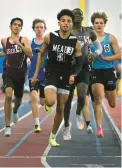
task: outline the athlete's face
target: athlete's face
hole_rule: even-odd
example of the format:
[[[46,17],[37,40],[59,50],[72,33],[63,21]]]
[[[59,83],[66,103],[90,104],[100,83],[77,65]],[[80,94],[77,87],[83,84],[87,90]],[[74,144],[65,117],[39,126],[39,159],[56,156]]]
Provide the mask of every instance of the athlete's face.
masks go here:
[[[104,20],[101,18],[96,18],[93,25],[94,30],[99,33],[100,32],[104,32],[104,26],[105,28]]]
[[[61,30],[65,32],[67,32],[71,30],[73,26],[73,22],[71,17],[66,15],[65,15],[61,17],[58,24],[59,24]]]
[[[36,36],[43,36],[45,31],[45,27],[43,23],[39,22],[40,23],[36,23],[34,29],[34,33],[35,31]]]
[[[10,27],[10,28],[12,32],[12,33],[17,34],[19,34],[22,28],[21,22],[19,20],[15,20],[11,26]]]
[[[81,23],[83,19],[83,12],[79,9],[75,9],[74,8],[73,13],[75,16],[75,21],[73,22],[77,23]]]

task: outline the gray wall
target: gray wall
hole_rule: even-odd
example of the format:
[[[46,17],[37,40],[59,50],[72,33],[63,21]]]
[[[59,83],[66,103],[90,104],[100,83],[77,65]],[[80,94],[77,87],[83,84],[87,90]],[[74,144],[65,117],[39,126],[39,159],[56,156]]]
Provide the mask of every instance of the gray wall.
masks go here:
[[[23,18],[24,22],[24,26],[21,34],[31,39],[34,35],[31,27],[33,19],[38,18],[40,18],[45,19],[48,28],[47,32],[52,31],[58,29],[57,18],[56,19],[57,14],[61,9],[66,8],[73,9],[77,7],[79,7],[79,0],[17,0],[2,0],[0,4],[1,5],[0,12],[0,19],[1,23],[0,28],[0,38],[5,37],[10,35],[9,25],[12,18],[17,16]],[[122,10],[121,3],[122,0],[86,0],[86,19],[87,25],[91,25],[90,18],[91,14],[96,11],[105,11],[108,16],[109,20],[106,26],[106,31],[110,32],[114,34],[115,34],[119,41],[122,37],[121,31],[122,27],[121,26],[122,22],[120,20],[119,16]]]
[[[24,26],[23,28],[22,35],[24,35],[30,38],[34,37],[33,36],[33,34],[32,27],[31,29],[33,19],[38,18],[46,19],[45,20],[47,24],[48,30],[49,31],[53,31],[58,28],[57,19],[57,13],[60,12],[61,9],[66,8],[73,9],[79,5],[79,0],[2,0],[0,3],[1,8],[0,9],[0,22],[1,20],[0,29],[0,39],[3,37],[9,36],[10,34],[9,26],[10,22],[10,20],[14,17],[18,17],[16,16],[23,18],[24,22]]]
[[[122,39],[122,18],[120,21],[120,13],[122,13],[122,0],[86,0],[87,5],[86,8],[86,12],[87,10],[86,15],[87,15],[86,19],[86,23],[87,25],[91,25],[90,18],[90,17],[93,13],[97,11],[104,12],[107,14],[108,18],[108,22],[106,26],[106,31],[111,33],[115,35],[120,42]]]

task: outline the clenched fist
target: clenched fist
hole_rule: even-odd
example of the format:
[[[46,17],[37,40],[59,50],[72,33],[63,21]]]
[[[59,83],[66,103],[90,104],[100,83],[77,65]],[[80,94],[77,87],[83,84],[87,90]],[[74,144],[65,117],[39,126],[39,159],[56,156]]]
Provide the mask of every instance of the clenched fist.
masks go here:
[[[69,78],[69,84],[72,85],[74,83],[75,79],[74,75],[71,75]]]
[[[34,86],[37,81],[37,77],[36,76],[32,76],[34,77],[31,79],[31,85]]]

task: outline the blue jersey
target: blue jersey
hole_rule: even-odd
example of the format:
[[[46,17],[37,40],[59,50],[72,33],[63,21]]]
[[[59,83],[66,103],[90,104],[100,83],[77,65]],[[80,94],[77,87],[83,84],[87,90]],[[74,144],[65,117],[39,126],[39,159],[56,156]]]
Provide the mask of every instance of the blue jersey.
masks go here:
[[[105,37],[104,39],[101,43],[103,50],[101,55],[104,57],[107,57],[115,55],[115,54],[109,39],[109,34],[107,33],[106,32]],[[113,68],[114,66],[114,62],[116,61],[109,61],[97,59],[95,59],[92,64],[92,68],[97,69],[102,69]],[[91,47],[91,52],[93,53],[95,52],[95,48],[93,44],[91,44],[90,49]]]
[[[36,67],[37,60],[39,51],[42,45],[42,43],[40,44],[36,44],[35,41],[34,37],[31,44],[32,52],[33,52],[33,56],[31,60],[31,63],[29,67],[29,76],[28,74],[29,81],[34,75],[34,74]],[[43,84],[45,83],[45,75],[44,68],[46,67],[47,53],[44,58],[43,64],[42,65],[39,71],[38,78],[38,79],[42,85]]]

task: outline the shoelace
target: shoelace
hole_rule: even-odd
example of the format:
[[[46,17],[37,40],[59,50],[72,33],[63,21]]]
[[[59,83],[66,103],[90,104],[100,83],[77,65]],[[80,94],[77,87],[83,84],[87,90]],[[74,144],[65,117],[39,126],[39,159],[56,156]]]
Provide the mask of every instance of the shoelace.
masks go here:
[[[38,128],[38,125],[35,125],[35,128]]]

